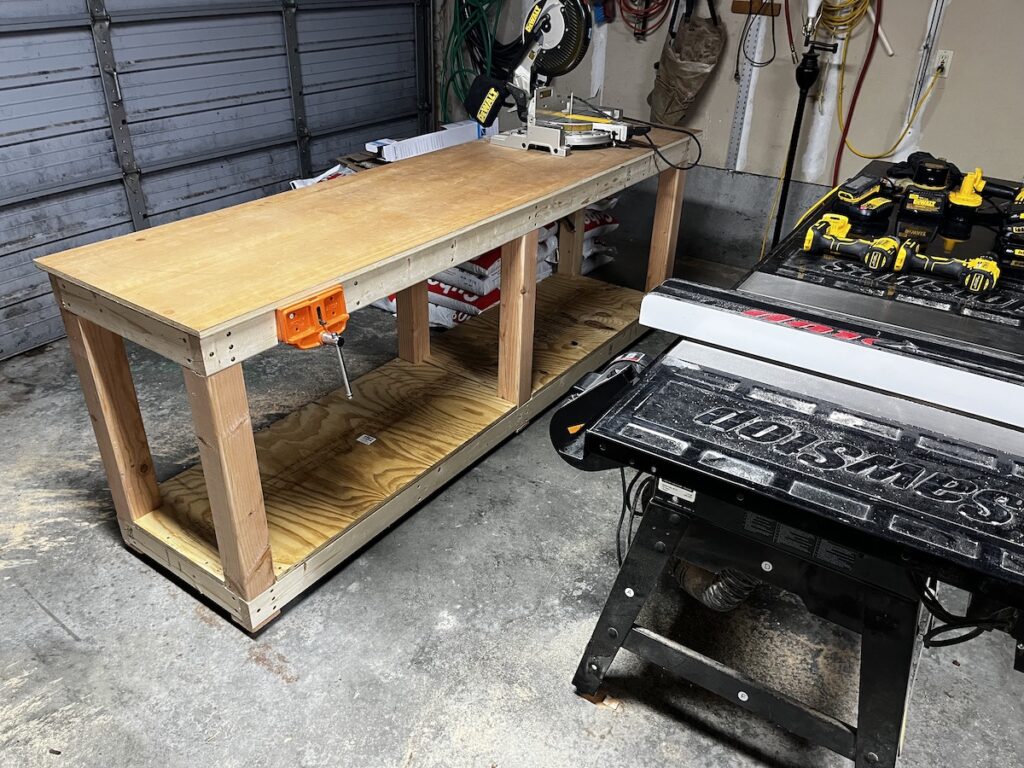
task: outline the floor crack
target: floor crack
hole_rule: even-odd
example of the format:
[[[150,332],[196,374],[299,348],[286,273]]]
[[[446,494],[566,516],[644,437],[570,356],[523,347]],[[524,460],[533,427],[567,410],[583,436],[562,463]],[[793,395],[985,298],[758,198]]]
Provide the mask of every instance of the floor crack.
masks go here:
[[[24,585],[20,585],[25,592],[35,604],[70,636],[77,642],[81,642],[81,638],[31,593]]]

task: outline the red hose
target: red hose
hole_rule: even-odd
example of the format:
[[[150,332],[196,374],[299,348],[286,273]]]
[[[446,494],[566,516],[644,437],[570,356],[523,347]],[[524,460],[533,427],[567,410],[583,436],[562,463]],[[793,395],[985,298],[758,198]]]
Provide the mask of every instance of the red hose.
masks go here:
[[[857,80],[851,101],[849,110],[836,153],[833,170],[832,184],[834,188],[838,183],[840,165],[859,95],[879,38],[879,31],[882,14],[883,0],[876,0],[875,21],[864,64]]]
[[[644,35],[651,34],[662,26],[668,17],[669,0],[649,0],[646,8],[642,0],[618,0],[620,13],[623,22],[633,31],[634,35],[640,35],[642,30]]]

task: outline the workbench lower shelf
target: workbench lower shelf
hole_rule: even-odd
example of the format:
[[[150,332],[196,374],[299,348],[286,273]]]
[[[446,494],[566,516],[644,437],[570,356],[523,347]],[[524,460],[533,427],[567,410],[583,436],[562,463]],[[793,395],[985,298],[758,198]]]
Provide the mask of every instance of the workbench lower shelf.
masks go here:
[[[587,278],[556,275],[538,285],[531,399],[518,408],[497,396],[498,313],[489,311],[434,339],[429,360],[417,365],[396,359],[355,381],[352,401],[339,391],[313,402],[255,434],[276,582],[253,600],[245,601],[225,586],[202,469],[198,465],[162,484],[163,506],[123,528],[127,544],[151,557],[228,611],[241,625],[253,631],[274,618],[282,607],[561,397],[577,379],[632,343],[643,332],[637,322],[641,293]]]

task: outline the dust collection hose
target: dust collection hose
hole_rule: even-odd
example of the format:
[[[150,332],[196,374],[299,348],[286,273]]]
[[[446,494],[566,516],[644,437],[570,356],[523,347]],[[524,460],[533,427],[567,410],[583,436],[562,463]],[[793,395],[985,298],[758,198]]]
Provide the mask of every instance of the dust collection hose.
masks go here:
[[[692,564],[680,560],[675,572],[678,583],[689,595],[707,607],[718,612],[728,612],[733,610],[746,600],[760,582],[759,580],[732,569],[725,569],[715,574]]]

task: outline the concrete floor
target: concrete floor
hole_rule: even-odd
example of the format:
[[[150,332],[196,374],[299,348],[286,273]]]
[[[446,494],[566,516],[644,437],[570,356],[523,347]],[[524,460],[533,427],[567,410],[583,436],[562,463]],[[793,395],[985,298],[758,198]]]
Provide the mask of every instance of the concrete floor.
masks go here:
[[[0,766],[484,766],[775,766],[823,768],[850,764],[622,653],[610,676],[611,702],[598,707],[576,697],[569,683],[615,573],[613,535],[619,501],[617,474],[580,474],[559,461],[548,444],[546,416],[513,438],[311,591],[255,639],[122,546],[89,423],[64,341],[0,364]],[[763,590],[728,617],[711,616],[667,585],[646,621],[753,675],[843,716],[854,717],[857,649],[856,639],[810,617],[796,599]],[[956,649],[924,652],[909,724],[903,767],[1024,765],[1024,676],[1013,674],[1010,639],[988,636]],[[178,367],[144,350],[130,351],[159,475],[166,477],[197,461]],[[338,385],[331,355],[280,349],[245,364],[254,420],[261,426]],[[368,309],[354,318],[347,336],[350,367],[357,376],[395,355],[394,321]],[[641,342],[654,350],[666,341],[654,335]]]

